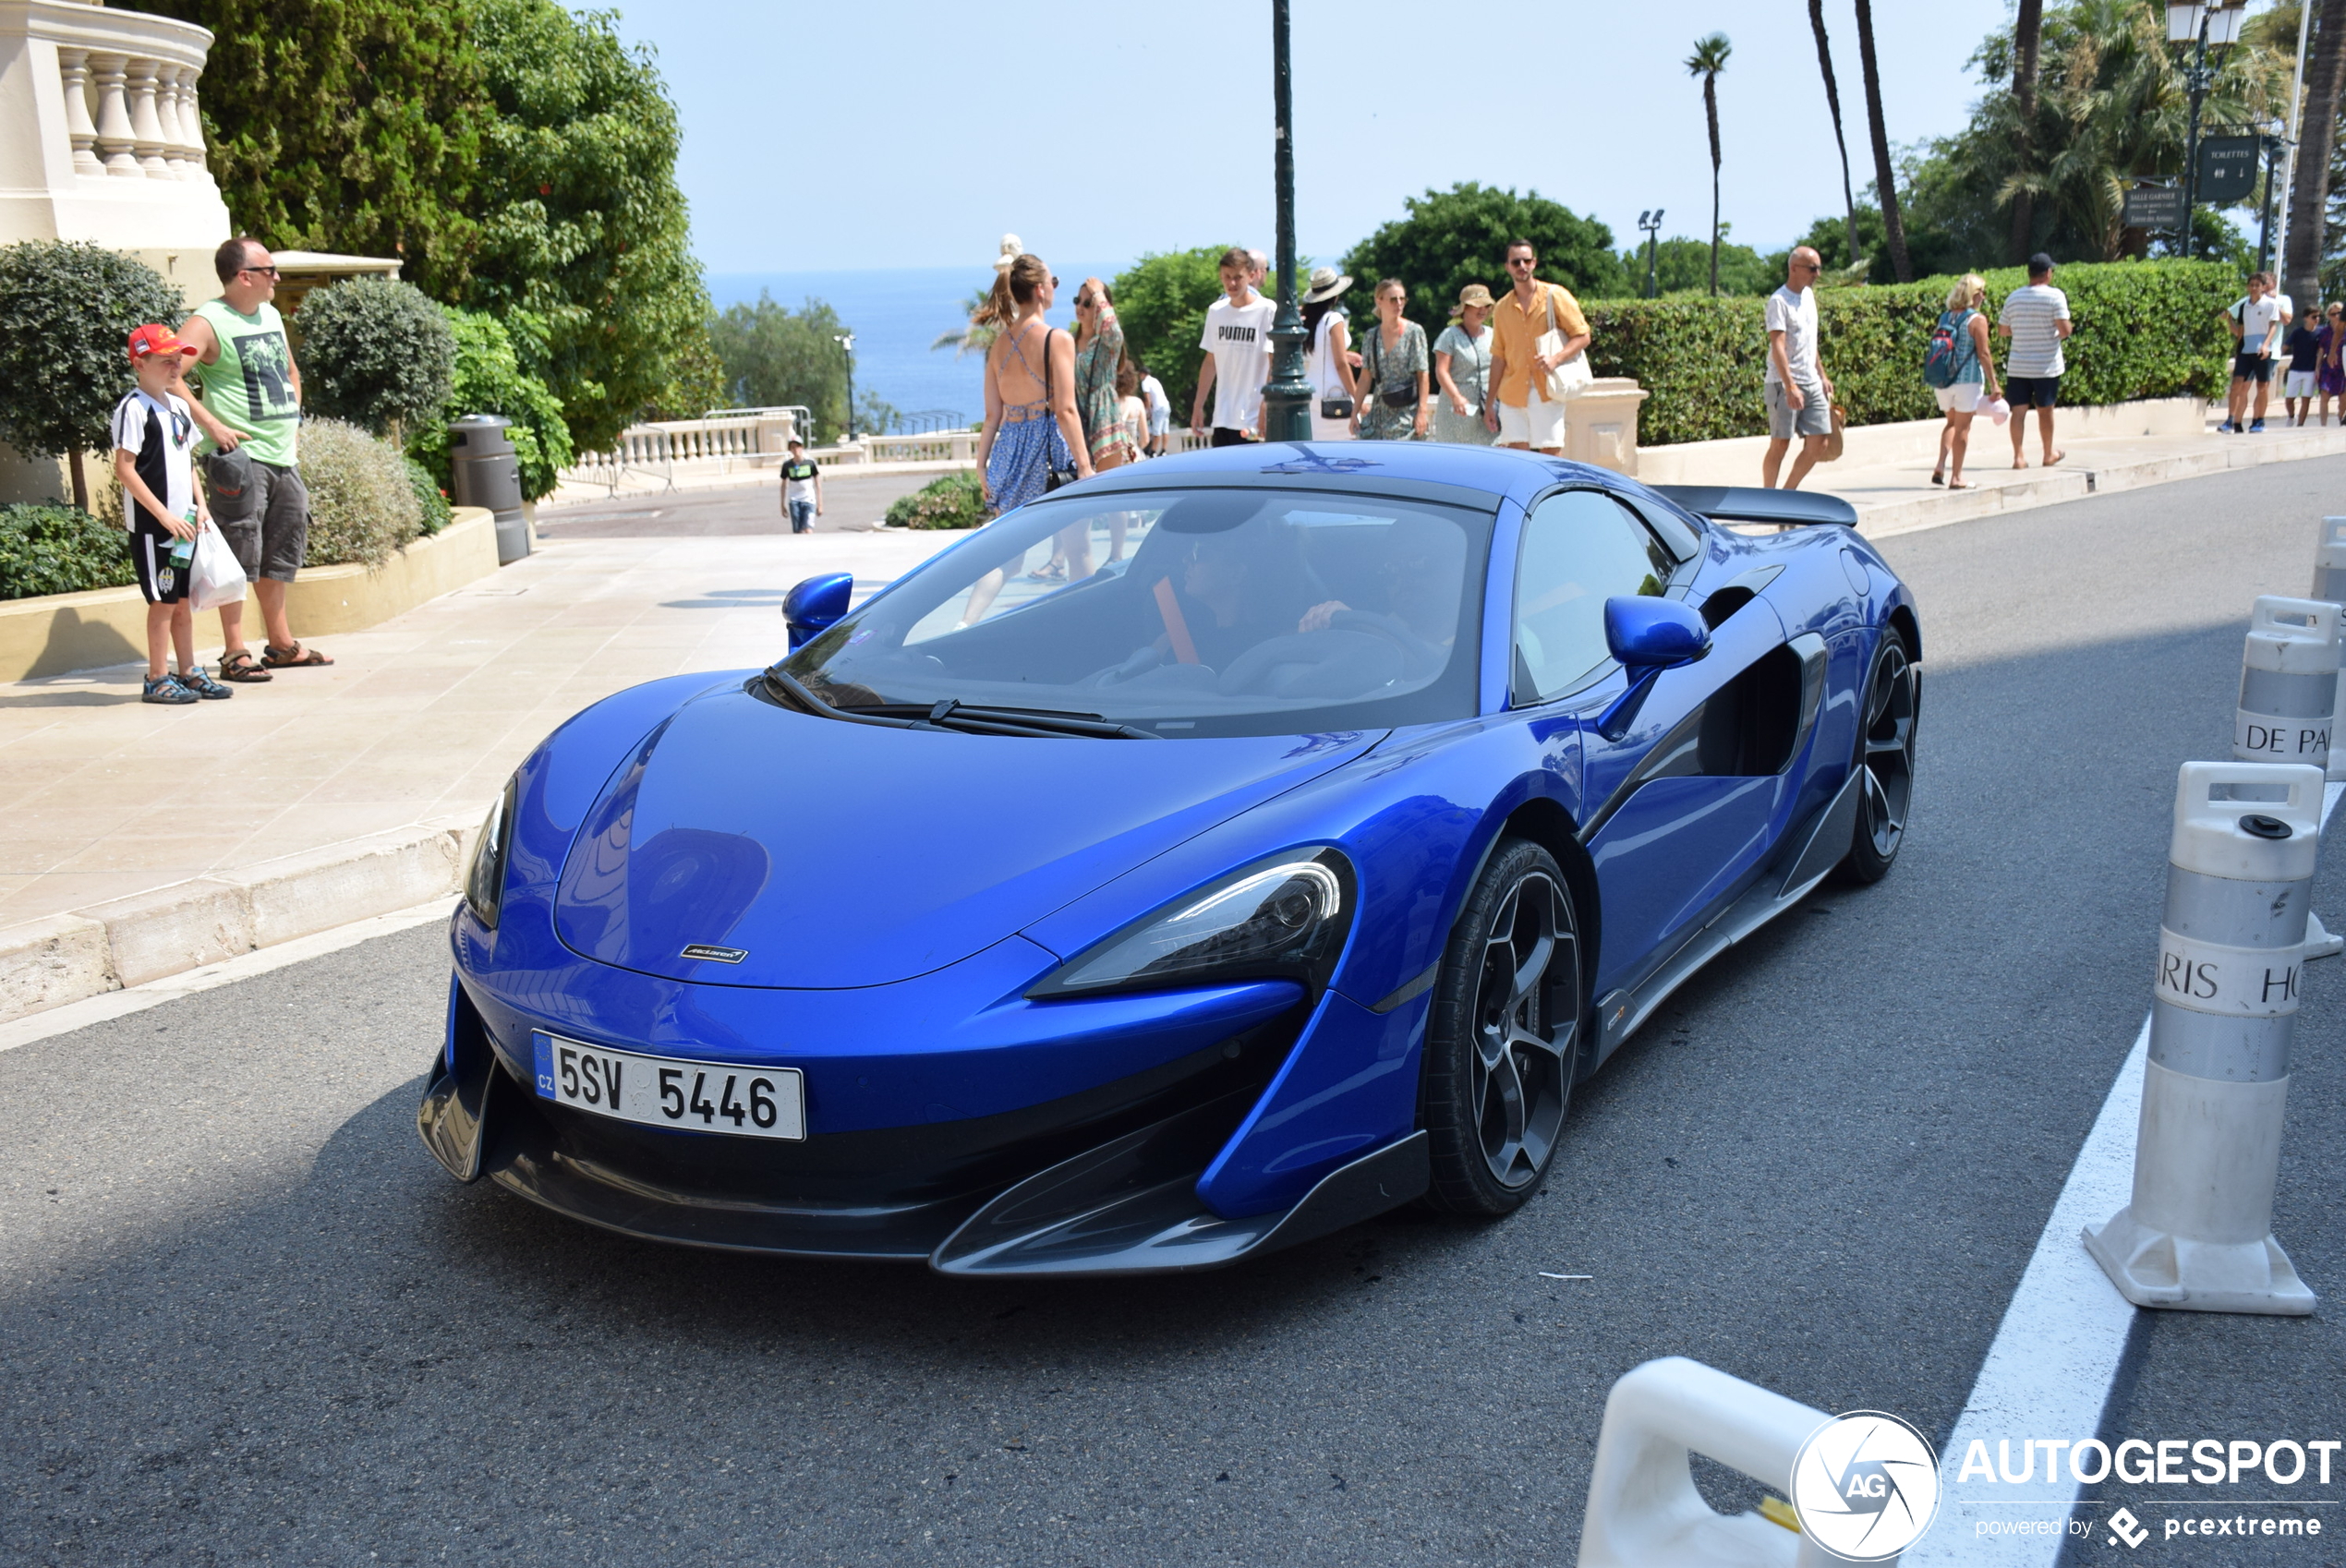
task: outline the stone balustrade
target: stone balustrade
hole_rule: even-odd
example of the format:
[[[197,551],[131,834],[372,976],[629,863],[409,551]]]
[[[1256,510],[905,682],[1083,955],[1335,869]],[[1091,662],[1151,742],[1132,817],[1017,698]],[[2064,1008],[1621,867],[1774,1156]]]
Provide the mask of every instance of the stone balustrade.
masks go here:
[[[108,8],[86,0],[0,0],[0,244],[32,238],[85,239],[146,256],[193,252],[199,260],[229,234],[228,215],[208,166],[199,93],[212,36],[201,27],[159,16]],[[184,287],[210,284],[209,265],[172,269]]]

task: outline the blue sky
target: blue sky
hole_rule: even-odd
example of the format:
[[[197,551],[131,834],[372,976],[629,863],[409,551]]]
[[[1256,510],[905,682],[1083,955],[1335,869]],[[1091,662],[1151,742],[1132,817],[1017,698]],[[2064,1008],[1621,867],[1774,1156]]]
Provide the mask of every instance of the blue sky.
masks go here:
[[[802,0],[621,0],[624,35],[653,44],[684,121],[681,172],[701,260],[714,272],[985,264],[1006,229],[1046,256],[1104,260],[1232,238],[1268,248],[1273,235],[1268,4],[962,4],[813,5]],[[1293,0],[1299,246],[1330,259],[1401,210],[1404,197],[1467,179],[1537,190],[1610,224],[1619,247],[1634,241],[1640,208],[1666,209],[1665,235],[1708,235],[1710,174],[1699,86],[1680,65],[1698,35],[1725,30],[1735,52],[1721,83],[1723,213],[1735,239],[1774,249],[1841,205],[1839,170],[1804,0],[1542,0],[1481,7],[1392,0]],[[2008,25],[2008,0],[1875,0],[1888,134],[1901,143],[1957,129],[1980,87],[1965,64],[1985,33]],[[1826,4],[1857,185],[1871,176],[1851,0]]]

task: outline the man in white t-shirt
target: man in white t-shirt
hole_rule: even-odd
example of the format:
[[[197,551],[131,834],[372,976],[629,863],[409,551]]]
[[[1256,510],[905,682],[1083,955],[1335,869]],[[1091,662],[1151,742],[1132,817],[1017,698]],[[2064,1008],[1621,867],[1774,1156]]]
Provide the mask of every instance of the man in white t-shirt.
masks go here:
[[[1769,345],[1764,392],[1771,435],[1763,460],[1763,485],[1777,488],[1782,463],[1796,436],[1803,443],[1783,487],[1795,489],[1820,459],[1831,432],[1832,381],[1821,370],[1818,346],[1818,320],[1813,285],[1821,269],[1820,256],[1811,247],[1795,247],[1787,261],[1787,283],[1767,298],[1764,321]]]
[[[1204,431],[1208,392],[1214,393],[1214,416],[1209,443],[1216,448],[1262,439],[1264,416],[1262,392],[1270,373],[1272,343],[1269,335],[1276,305],[1252,288],[1251,256],[1244,247],[1232,247],[1220,258],[1219,271],[1224,296],[1208,308],[1199,346],[1204,351],[1190,422],[1192,430]]]
[[[2275,349],[2288,317],[2282,297],[2274,292],[2271,273],[2259,271],[2249,278],[2246,296],[2222,312],[2222,318],[2237,343],[2229,392],[2228,416],[2218,428],[2219,433],[2241,433],[2252,383],[2255,389],[2253,420],[2246,427],[2248,433],[2263,433],[2265,414],[2269,398]]]

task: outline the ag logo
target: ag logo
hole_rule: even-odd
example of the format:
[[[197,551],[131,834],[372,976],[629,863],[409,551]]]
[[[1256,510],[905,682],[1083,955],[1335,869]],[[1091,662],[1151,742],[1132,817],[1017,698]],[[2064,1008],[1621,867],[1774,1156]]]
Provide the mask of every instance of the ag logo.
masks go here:
[[[1894,1558],[1920,1538],[1934,1519],[1940,1494],[1938,1465],[1930,1444],[1917,1429],[1900,1418],[1880,1412],[1860,1411],[1842,1415],[1809,1436],[1796,1457],[1791,1480],[1791,1499],[1803,1533],[1833,1556],[1851,1562],[1872,1562]]]
[[[2129,1510],[2122,1508],[2110,1519],[2109,1527],[2113,1533],[2109,1544],[2115,1545],[2122,1539],[2129,1549],[2137,1548],[2151,1534]]]

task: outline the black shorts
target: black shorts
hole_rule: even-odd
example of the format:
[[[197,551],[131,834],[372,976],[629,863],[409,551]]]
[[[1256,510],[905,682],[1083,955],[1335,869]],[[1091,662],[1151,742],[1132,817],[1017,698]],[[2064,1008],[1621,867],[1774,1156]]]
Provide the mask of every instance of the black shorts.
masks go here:
[[[2243,352],[2236,354],[2231,372],[2233,380],[2259,383],[2268,383],[2271,378],[2274,361],[2270,356],[2254,353]]]
[[[127,547],[141,594],[150,604],[178,604],[187,597],[190,570],[174,565],[169,555],[176,540],[168,531],[147,517],[139,507],[139,520],[130,532]]]
[[[2056,407],[2061,379],[2059,375],[2035,377],[2008,376],[2005,382],[2005,393],[2010,408],[2017,410],[2034,407],[2048,409]]]
[[[1219,426],[1212,428],[1210,434],[1210,445],[1216,448],[1247,444],[1257,440],[1251,432]]]

